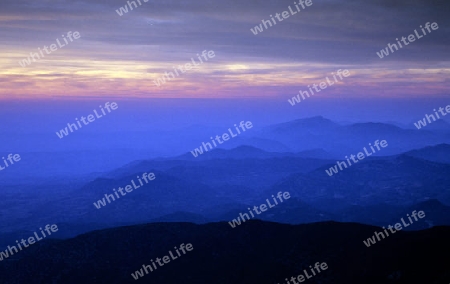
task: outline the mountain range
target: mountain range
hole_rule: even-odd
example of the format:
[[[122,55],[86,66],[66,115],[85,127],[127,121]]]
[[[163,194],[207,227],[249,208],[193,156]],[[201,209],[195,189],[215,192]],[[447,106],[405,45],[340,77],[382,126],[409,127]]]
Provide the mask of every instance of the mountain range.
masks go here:
[[[232,229],[227,223],[212,223],[201,225],[189,223],[154,223],[95,231],[62,241],[49,239],[36,244],[0,263],[0,282],[5,284],[34,283],[111,283],[137,283],[131,275],[150,264],[152,259],[161,258],[177,245],[191,243],[194,250],[166,264],[138,279],[139,283],[223,283],[262,284],[285,283],[285,278],[296,277],[306,271],[313,275],[308,268],[317,262],[326,263],[328,268],[307,281],[311,283],[359,284],[402,283],[448,283],[450,276],[447,259],[450,252],[450,227],[440,227],[414,232],[398,232],[368,247],[363,242],[382,228],[351,223],[324,222],[296,226],[258,221],[248,221],[237,228]]]

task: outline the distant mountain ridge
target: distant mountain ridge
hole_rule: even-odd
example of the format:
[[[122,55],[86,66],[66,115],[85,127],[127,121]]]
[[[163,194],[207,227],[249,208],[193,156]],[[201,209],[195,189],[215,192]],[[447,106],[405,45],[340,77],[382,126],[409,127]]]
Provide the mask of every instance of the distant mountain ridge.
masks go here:
[[[98,178],[63,196],[29,209],[27,215],[32,217],[15,220],[5,215],[3,224],[10,230],[19,230],[27,228],[37,222],[60,222],[82,225],[86,220],[104,227],[120,224],[131,224],[161,220],[201,222],[224,220],[224,216],[235,218],[234,213],[238,214],[250,206],[256,205],[279,191],[289,191],[293,198],[290,204],[259,217],[264,220],[286,223],[300,223],[333,220],[382,225],[385,220],[382,205],[392,216],[397,216],[403,207],[434,199],[446,204],[450,204],[450,165],[429,161],[406,154],[386,157],[368,158],[332,177],[327,176],[325,172],[336,161],[296,157],[299,153],[282,153],[283,157],[271,157],[272,153],[250,147],[244,146],[234,150],[217,149],[223,159],[183,160],[160,159],[135,162]],[[113,189],[127,184],[139,174],[155,171],[156,179],[146,187],[140,188],[101,209],[96,209],[92,204],[103,198],[105,194],[113,194]],[[447,149],[449,145],[442,145],[416,151],[426,151],[431,156],[439,156],[443,149]],[[437,215],[431,216],[427,225],[449,224]],[[249,149],[253,156],[266,158],[252,158],[238,159],[239,153]],[[193,217],[184,218],[176,212],[186,212]],[[443,207],[435,207],[440,209],[443,216],[449,211]],[[45,220],[41,220],[40,216],[46,216]],[[233,210],[233,214],[225,215]]]
[[[426,160],[431,161],[450,164],[450,144],[438,144],[440,145],[431,146],[407,152],[404,154],[406,155]]]
[[[248,158],[265,159],[279,157],[291,157],[314,158],[328,159],[333,158],[331,154],[322,149],[316,148],[294,153],[292,152],[272,152],[260,149],[254,146],[246,145],[242,145],[234,148],[227,149],[217,148],[206,152],[202,155],[195,157],[190,153],[188,153],[172,158],[165,158],[162,160],[167,160],[176,159],[196,161],[199,160],[226,159],[244,159]]]
[[[292,192],[291,195],[301,198],[308,202],[332,197],[349,204],[366,204],[386,203],[395,205],[421,202],[429,198],[435,198],[450,205],[450,165],[432,162],[404,155],[381,158],[367,159],[330,177],[324,171],[333,164],[323,166],[307,173],[294,174],[272,187],[269,191],[274,192],[283,190]]]
[[[389,146],[380,154],[384,156],[399,154],[410,150],[424,147],[438,143],[450,143],[450,128],[448,132],[433,132],[433,129],[419,131],[416,129],[404,129],[392,124],[376,122],[356,123],[348,125],[340,125],[332,121],[321,116],[317,116],[311,118],[299,119],[292,121],[273,125],[264,128],[254,135],[263,138],[278,141],[291,148],[293,152],[302,151],[315,148],[320,148],[336,156],[344,156],[357,150],[378,139],[388,140]]]
[[[360,123],[342,126],[322,117],[309,119],[301,119],[263,129],[267,135],[278,134],[271,138],[283,140],[283,136],[291,136],[289,143],[311,145],[303,151],[281,152],[272,152],[250,145],[244,144],[232,149],[215,149],[197,158],[184,155],[171,158],[145,159],[132,162],[114,170],[70,183],[67,187],[59,179],[57,186],[44,184],[34,188],[42,191],[51,190],[52,196],[38,201],[34,195],[22,195],[20,199],[9,202],[7,197],[2,202],[1,220],[6,232],[27,230],[36,223],[55,222],[73,224],[76,229],[69,234],[75,234],[88,228],[133,224],[160,220],[202,222],[222,220],[237,214],[280,191],[289,191],[293,197],[290,204],[276,209],[260,218],[269,221],[288,223],[297,223],[333,220],[382,225],[387,220],[383,210],[396,218],[405,207],[435,199],[446,205],[450,205],[450,181],[449,144],[442,143],[398,154],[370,157],[332,177],[326,175],[325,170],[344,157],[337,155],[333,149],[338,149],[348,155],[361,149],[359,144],[366,146],[370,138],[386,138],[374,132],[390,133],[399,139],[389,141],[389,146],[385,150],[392,148],[408,139],[425,135],[438,136],[429,131],[408,130],[382,123]],[[138,175],[151,171],[156,173],[156,180],[146,187],[140,188],[103,208],[97,209],[92,205],[107,194],[113,194],[113,189],[127,184]],[[446,219],[440,218],[449,212],[446,207],[435,205],[438,211],[428,219],[427,227],[447,223]],[[22,187],[8,186],[6,196],[22,191]],[[251,141],[255,137],[241,140],[241,142]],[[328,137],[329,130],[336,135]],[[180,212],[187,212],[185,218]],[[415,144],[408,142],[409,148]],[[309,131],[306,135],[301,129]],[[323,129],[315,129],[323,125]]]
[[[371,122],[346,125],[341,125],[322,116],[315,116],[271,125],[250,131],[243,136],[228,141],[221,146],[226,149],[231,149],[245,145],[255,147],[265,151],[281,153],[295,153],[317,149],[321,149],[333,157],[342,157],[358,150],[377,139],[386,139],[390,145],[379,155],[394,155],[421,148],[442,143],[450,144],[450,129],[447,122],[439,120],[424,128],[418,130],[413,127],[407,129],[386,123]],[[219,133],[223,129],[219,127],[198,126],[182,128],[171,131],[157,131],[158,139],[164,141],[163,145],[152,138],[155,132],[135,132],[124,134],[129,139],[140,141],[138,149],[128,149],[120,143],[120,149],[100,149],[96,151],[89,150],[64,152],[42,152],[24,153],[25,157],[31,162],[17,165],[3,172],[0,181],[9,182],[24,178],[67,177],[65,176],[91,177],[93,172],[109,171],[120,165],[137,159],[146,160],[145,157],[162,155],[166,156],[187,153],[200,145],[205,138]],[[89,144],[87,140],[94,141],[100,137],[85,134],[89,139],[81,135],[71,139],[71,146],[78,143]],[[100,138],[107,140],[114,136],[109,134]],[[60,151],[60,146],[53,145]],[[183,142],[178,138],[183,137]]]

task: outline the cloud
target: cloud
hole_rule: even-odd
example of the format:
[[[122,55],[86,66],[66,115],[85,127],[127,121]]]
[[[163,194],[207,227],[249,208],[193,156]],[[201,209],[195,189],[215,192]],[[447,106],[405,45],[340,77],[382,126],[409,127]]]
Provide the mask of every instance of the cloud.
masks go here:
[[[33,85],[44,89],[47,81],[33,74],[53,72],[61,74],[58,78],[73,76],[82,81],[77,85],[87,88],[91,93],[97,79],[106,84],[102,88],[108,89],[107,79],[124,80],[126,86],[132,87],[156,78],[173,66],[189,62],[191,57],[204,50],[214,50],[218,56],[199,72],[193,71],[189,82],[181,78],[170,90],[175,93],[193,84],[208,84],[207,76],[218,84],[217,89],[225,89],[230,80],[253,86],[256,77],[260,83],[282,86],[300,84],[302,80],[295,81],[293,77],[302,77],[312,74],[319,77],[330,72],[338,66],[351,68],[372,70],[373,77],[386,68],[393,70],[392,77],[402,79],[402,71],[412,68],[428,70],[439,68],[445,70],[444,74],[427,72],[423,74],[444,81],[442,76],[447,76],[449,68],[449,28],[450,20],[446,12],[450,7],[450,2],[438,0],[389,1],[379,0],[369,2],[361,0],[341,1],[313,1],[313,5],[255,36],[249,31],[263,20],[294,6],[293,1],[280,0],[274,1],[253,0],[245,1],[232,0],[228,1],[206,0],[177,1],[167,0],[148,1],[140,0],[142,4],[120,17],[115,11],[128,2],[122,0],[72,1],[51,1],[7,0],[2,2],[0,12],[0,35],[7,43],[0,47],[0,62],[7,68],[0,73],[15,82],[15,76],[25,71],[17,63],[39,47],[53,43],[68,31],[79,31],[82,37],[68,46],[49,55],[45,60],[26,68],[28,80],[37,80]],[[440,28],[381,61],[375,53],[399,37],[407,36],[427,22],[437,22]],[[138,92],[152,92],[150,86],[146,89],[141,87]],[[243,70],[229,66],[247,66]],[[156,24],[148,25],[149,18]],[[205,85],[195,90],[206,90]],[[131,91],[122,87],[121,91]],[[262,69],[257,66],[269,66]],[[362,85],[365,78],[360,78]]]

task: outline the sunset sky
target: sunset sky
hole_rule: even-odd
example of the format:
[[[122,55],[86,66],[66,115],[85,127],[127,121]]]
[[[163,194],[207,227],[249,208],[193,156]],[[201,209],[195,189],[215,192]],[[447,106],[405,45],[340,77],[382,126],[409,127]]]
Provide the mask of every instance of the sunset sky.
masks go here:
[[[444,0],[410,1],[360,1],[312,0],[314,5],[255,36],[250,30],[272,14],[284,12],[295,1],[231,0],[190,0],[184,1],[150,0],[120,17],[115,10],[127,4],[122,0],[56,1],[2,0],[0,12],[0,95],[0,99],[66,97],[223,98],[276,98],[287,100],[309,84],[318,83],[338,69],[348,69],[352,75],[321,94],[321,98],[334,97],[448,97],[450,84],[449,16],[450,2]],[[398,37],[407,36],[427,22],[438,22],[439,29],[382,59],[375,54]],[[152,82],[175,66],[187,63],[204,50],[213,50],[217,56],[160,87]],[[19,61],[62,38],[69,31],[79,31],[81,38],[26,67],[20,67]]]

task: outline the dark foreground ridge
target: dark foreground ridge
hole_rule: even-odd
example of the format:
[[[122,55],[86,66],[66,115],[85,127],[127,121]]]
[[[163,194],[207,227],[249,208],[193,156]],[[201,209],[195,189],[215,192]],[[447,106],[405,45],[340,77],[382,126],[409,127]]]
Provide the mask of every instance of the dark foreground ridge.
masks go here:
[[[359,224],[328,222],[300,225],[289,225],[257,221],[247,222],[233,230],[226,222],[197,225],[189,223],[157,223],[96,231],[66,240],[46,240],[27,249],[7,260],[0,262],[0,284],[24,283],[69,284],[112,283],[174,283],[263,284],[286,283],[285,278],[295,277],[316,262],[327,262],[328,269],[302,283],[358,283],[450,283],[450,243],[450,227],[436,227],[427,230],[412,232],[398,232],[368,248],[362,243],[381,228]],[[150,260],[161,256],[182,243],[192,243],[194,250],[135,281],[130,275],[146,264],[151,264]]]

